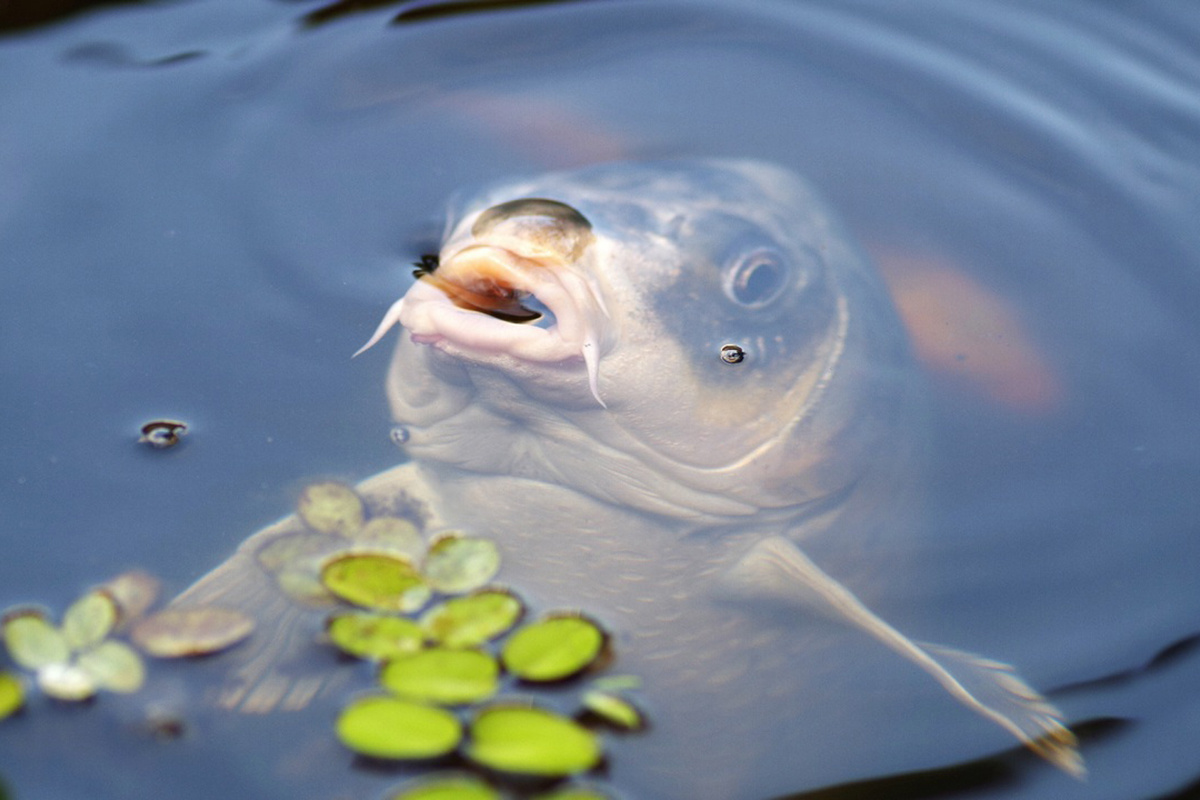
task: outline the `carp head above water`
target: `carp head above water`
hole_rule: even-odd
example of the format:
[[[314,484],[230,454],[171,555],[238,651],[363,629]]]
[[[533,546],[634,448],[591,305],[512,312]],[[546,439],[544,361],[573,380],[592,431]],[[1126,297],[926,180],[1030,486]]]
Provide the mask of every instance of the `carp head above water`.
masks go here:
[[[605,165],[499,184],[456,205],[439,255],[423,260],[416,282],[390,310],[364,350],[398,324],[403,328],[386,381],[390,404],[410,461],[359,486],[367,501],[421,509],[426,529],[454,528],[490,537],[504,551],[503,579],[543,603],[596,609],[621,643],[622,657],[659,690],[654,736],[684,740],[670,758],[677,775],[753,758],[793,723],[787,697],[800,694],[798,660],[815,657],[806,629],[814,611],[850,623],[926,671],[954,697],[1066,771],[1082,775],[1083,765],[1058,711],[1004,664],[950,648],[915,642],[884,621],[800,550],[811,541],[870,560],[872,538],[905,515],[921,473],[920,381],[908,359],[904,334],[879,280],[809,187],[786,171],[756,161],[695,161]],[[255,711],[304,704],[319,684],[289,676],[286,666],[313,637],[255,555],[296,524],[288,519],[259,533],[175,602],[233,604],[272,620],[239,660],[225,704]],[[694,733],[705,724],[693,708],[717,704],[744,718],[722,735]],[[713,796],[736,796],[728,786]]]

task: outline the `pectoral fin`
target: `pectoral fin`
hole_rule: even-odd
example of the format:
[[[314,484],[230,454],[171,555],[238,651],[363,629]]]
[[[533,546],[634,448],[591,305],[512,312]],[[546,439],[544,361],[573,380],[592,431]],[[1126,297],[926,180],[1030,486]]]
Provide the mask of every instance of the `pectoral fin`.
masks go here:
[[[1083,777],[1087,773],[1072,732],[1063,725],[1061,712],[1026,684],[1010,665],[946,647],[913,641],[884,621],[835,579],[823,571],[790,541],[777,535],[758,542],[723,578],[724,589],[738,596],[784,603],[830,615],[858,627],[926,671],[960,702],[1009,731],[1036,753],[1075,777]]]

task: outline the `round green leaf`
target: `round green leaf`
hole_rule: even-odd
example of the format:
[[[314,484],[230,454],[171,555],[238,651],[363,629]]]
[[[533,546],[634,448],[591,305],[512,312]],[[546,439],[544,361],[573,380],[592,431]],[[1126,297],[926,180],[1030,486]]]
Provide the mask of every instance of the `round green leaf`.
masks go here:
[[[62,662],[46,665],[37,671],[37,682],[39,687],[47,696],[66,701],[82,701],[94,696],[98,688],[92,676],[74,664]]]
[[[137,646],[150,655],[162,658],[176,658],[211,654],[231,647],[248,637],[255,627],[254,619],[239,611],[215,606],[196,606],[185,608],[167,608],[141,620],[132,627],[130,637]]]
[[[501,800],[502,796],[494,789],[480,780],[469,776],[449,775],[421,781],[406,787],[397,793],[389,796],[388,800]]]
[[[494,543],[487,539],[446,535],[434,542],[430,547],[423,566],[423,571],[430,585],[440,592],[448,594],[461,594],[484,586],[498,573],[500,563],[499,552]]]
[[[601,748],[596,736],[576,722],[544,709],[527,707],[497,706],[481,712],[470,725],[470,741],[465,754],[472,760],[486,767],[502,771],[541,776],[564,776],[588,770],[596,765],[601,757]]]
[[[450,599],[432,608],[422,616],[420,622],[430,639],[452,648],[476,647],[509,630],[520,618],[524,610],[520,601],[509,592],[498,590],[486,590],[469,595]]]
[[[461,650],[433,648],[388,663],[381,672],[380,680],[383,686],[393,693],[407,698],[448,705],[465,704],[480,701],[492,696],[497,691],[499,667],[492,655],[476,650]]]
[[[7,616],[3,622],[3,637],[10,656],[19,666],[32,670],[37,670],[48,665],[64,663],[70,658],[70,647],[61,631],[45,619],[39,611],[25,610]]]
[[[505,668],[523,680],[541,682],[561,680],[579,673],[593,663],[602,652],[605,642],[605,635],[595,623],[581,616],[557,616],[544,619],[521,628],[508,639],[502,650],[502,658]]]
[[[333,644],[349,655],[370,660],[383,660],[401,657],[417,652],[423,646],[425,635],[420,626],[408,619],[369,613],[352,612],[330,616],[326,626],[326,632]]]
[[[297,511],[302,520],[313,530],[319,533],[352,536],[362,528],[365,516],[365,511],[361,498],[348,486],[335,482],[325,482],[310,485],[303,490],[298,502]]]
[[[386,696],[371,696],[356,700],[346,707],[338,717],[335,728],[339,740],[348,748],[359,754],[383,759],[422,759],[440,756],[450,752],[456,747],[462,736],[461,726],[454,714],[439,708]]]
[[[616,728],[631,731],[641,730],[645,725],[642,714],[632,703],[616,694],[602,690],[593,688],[583,693],[581,701],[585,709]]]
[[[408,612],[416,611],[428,601],[431,591],[413,565],[407,560],[391,554],[379,553],[347,553],[334,556],[325,563],[321,570],[321,582],[332,593],[349,603],[373,610]]]
[[[69,606],[63,616],[62,633],[69,647],[75,650],[90,647],[102,641],[115,627],[118,617],[118,609],[112,597],[106,591],[98,590],[85,594]]]
[[[0,672],[0,721],[11,715],[21,708],[24,702],[24,686],[20,677],[9,672]]]
[[[121,642],[107,641],[79,655],[77,662],[78,668],[88,674],[98,688],[121,693],[132,693],[141,688],[145,678],[145,670],[142,660],[133,649]]]

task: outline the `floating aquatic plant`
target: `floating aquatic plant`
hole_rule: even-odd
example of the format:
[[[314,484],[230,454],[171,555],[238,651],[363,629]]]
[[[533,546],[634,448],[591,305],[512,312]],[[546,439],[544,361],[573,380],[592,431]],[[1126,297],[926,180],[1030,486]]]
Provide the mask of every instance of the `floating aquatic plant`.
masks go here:
[[[127,644],[107,638],[116,626],[120,617],[120,610],[112,596],[102,589],[87,593],[68,607],[59,626],[54,625],[41,609],[25,608],[9,611],[2,620],[4,642],[10,656],[17,665],[35,673],[38,686],[48,696],[67,701],[86,700],[101,690],[125,693],[134,692],[142,686],[145,673],[141,658]]]
[[[7,718],[19,710],[24,705],[24,684],[17,674],[7,672],[0,672],[0,720]]]
[[[500,792],[479,779],[468,775],[451,773],[433,778],[418,781],[393,794],[388,795],[388,800],[501,800]]]
[[[343,709],[336,722],[335,728],[338,738],[347,748],[361,755],[384,759],[426,759],[448,754],[456,748],[462,737],[462,725],[454,714],[438,707],[388,696],[372,696],[358,698]]]
[[[137,622],[131,630],[131,640],[147,654],[162,658],[181,658],[213,654],[229,648],[241,642],[253,632],[255,625],[254,619],[240,611],[214,606],[197,606],[182,608],[167,608]]]
[[[520,600],[509,591],[498,589],[487,589],[463,596],[451,598],[426,611],[420,619],[420,625],[430,639],[448,647],[463,648],[480,646],[508,631],[519,621],[524,612],[524,608]]]
[[[320,575],[323,586],[345,602],[364,608],[379,611],[414,612],[423,607],[432,596],[432,589],[412,562],[402,557],[386,553],[350,553],[333,556],[322,566]]]
[[[500,564],[499,552],[495,544],[487,539],[449,534],[444,534],[431,544],[423,565],[423,573],[431,586],[442,593],[457,594],[468,592],[486,585],[498,572]]]
[[[493,655],[477,650],[432,648],[388,663],[381,672],[380,681],[384,688],[399,696],[444,705],[461,705],[479,702],[490,698],[498,689],[499,666]]]
[[[386,660],[414,654],[424,646],[425,632],[421,626],[407,618],[364,612],[348,612],[331,615],[326,622],[326,633],[330,641],[343,652],[354,657],[370,660]]]
[[[606,637],[596,623],[580,615],[561,615],[548,617],[521,628],[509,638],[502,649],[501,656],[505,668],[522,679],[533,682],[558,681],[578,674],[595,662],[603,650]]]
[[[521,705],[499,705],[482,710],[472,721],[469,728],[470,738],[465,754],[474,762],[494,770],[546,777],[562,777],[591,769],[600,761],[602,751],[597,735],[576,722],[547,709]]]

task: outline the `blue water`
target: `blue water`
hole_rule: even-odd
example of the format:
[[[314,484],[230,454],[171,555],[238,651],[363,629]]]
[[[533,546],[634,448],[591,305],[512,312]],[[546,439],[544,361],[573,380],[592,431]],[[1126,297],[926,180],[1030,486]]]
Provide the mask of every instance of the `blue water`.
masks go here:
[[[1187,3],[994,2],[599,2],[553,5],[388,25],[398,7],[384,7],[306,29],[298,21],[317,4],[207,1],[110,9],[0,38],[0,502],[0,606],[35,601],[60,609],[87,586],[136,564],[155,572],[175,592],[222,559],[248,534],[290,509],[299,486],[316,477],[364,478],[396,462],[382,391],[384,352],[348,360],[407,281],[406,264],[436,243],[447,196],[502,175],[611,159],[708,154],[763,157],[790,166],[816,183],[885,270],[926,263],[968,278],[1005,306],[1059,391],[1052,403],[1016,404],[947,367],[932,367],[935,462],[932,521],[904,558],[913,575],[874,600],[901,629],[1011,660],[1079,723],[1092,778],[1082,785],[1020,756],[930,778],[937,791],[987,798],[1152,798],[1199,786],[1200,652],[1154,661],[1156,654],[1200,632],[1200,490],[1200,53],[1200,10]],[[139,731],[144,707],[108,697],[82,710],[36,703],[23,717],[0,724],[0,776],[14,798],[185,796],[375,796],[395,778],[356,769],[327,737],[328,718],[315,711],[300,725],[202,714],[183,740],[159,744]],[[788,792],[868,780],[872,796],[931,796],[892,778],[1007,749],[913,675],[885,673],[878,686],[915,692],[911,729],[866,731],[831,748],[846,757]],[[192,428],[182,448],[156,453],[135,445],[139,425],[157,416],[184,418]],[[188,670],[166,667],[156,701],[172,709]],[[613,785],[627,797],[641,796],[619,769],[629,741],[613,761]],[[298,765],[323,759],[333,766],[314,778]],[[761,796],[780,792],[769,774]]]

